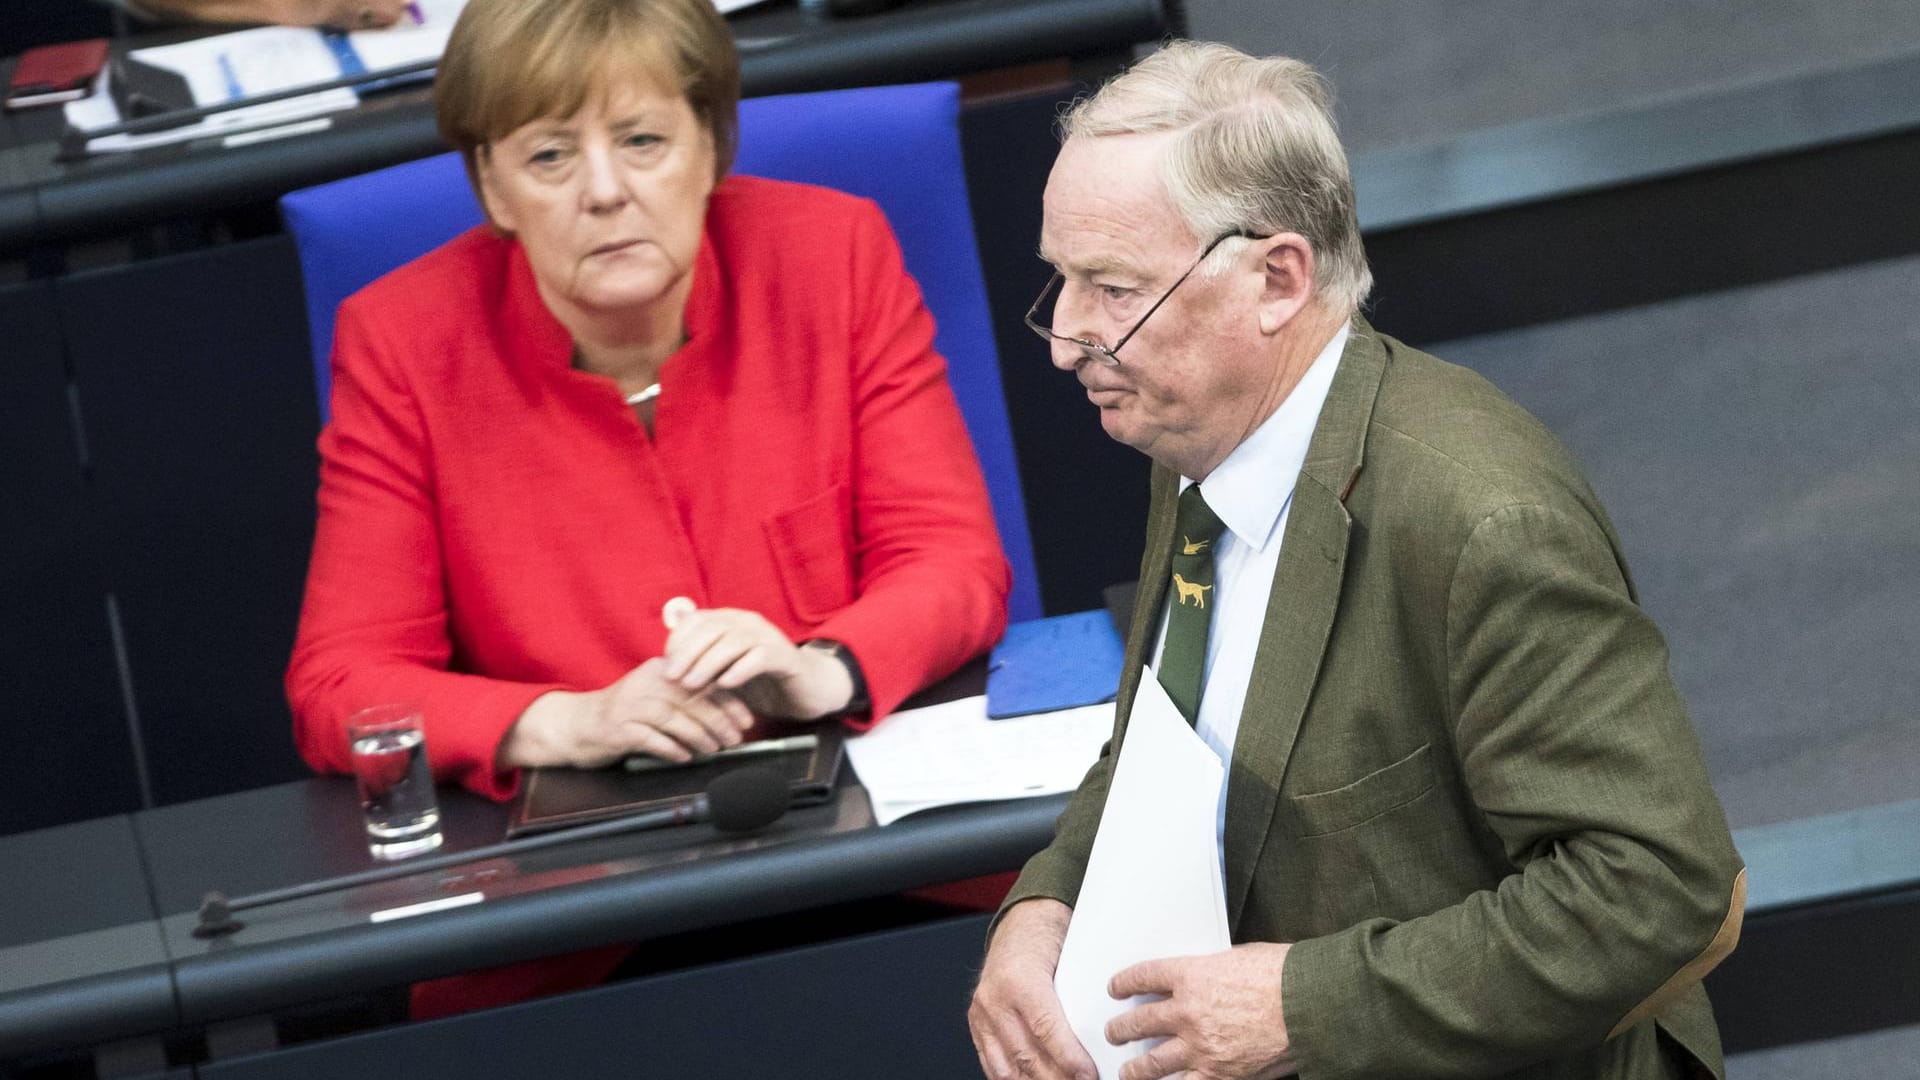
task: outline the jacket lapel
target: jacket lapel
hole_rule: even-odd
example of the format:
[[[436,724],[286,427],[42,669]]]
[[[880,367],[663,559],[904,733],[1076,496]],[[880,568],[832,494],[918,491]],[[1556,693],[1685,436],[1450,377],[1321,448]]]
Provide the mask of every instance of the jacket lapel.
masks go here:
[[[1179,477],[1172,471],[1156,465],[1152,471],[1146,542],[1125,651],[1121,681],[1116,699],[1116,738],[1123,730],[1139,685],[1143,665],[1155,642],[1155,632],[1169,577],[1173,533],[1175,528]]]
[[[1365,320],[1357,316],[1320,416],[1294,493],[1230,768],[1224,847],[1229,925],[1237,927],[1258,861],[1267,840],[1286,769],[1338,609],[1351,523],[1344,501],[1362,466],[1366,433],[1386,363],[1384,347]],[[1167,557],[1161,557],[1160,573],[1165,576]]]

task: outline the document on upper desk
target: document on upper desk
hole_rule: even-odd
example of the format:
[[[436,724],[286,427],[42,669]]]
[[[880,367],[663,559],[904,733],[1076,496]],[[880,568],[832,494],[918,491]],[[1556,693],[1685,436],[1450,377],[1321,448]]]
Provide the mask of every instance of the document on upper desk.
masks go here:
[[[440,58],[467,0],[412,0],[399,22],[388,28],[347,33],[292,26],[263,27],[186,40],[173,44],[132,50],[127,56],[144,64],[173,72],[185,79],[195,104],[205,105],[257,96]]]
[[[1150,1049],[1159,1040],[1143,1040],[1116,1047],[1107,1042],[1103,1032],[1110,1019],[1150,999],[1113,1000],[1106,990],[1111,977],[1124,968],[1145,960],[1219,952],[1231,946],[1215,820],[1225,770],[1223,762],[1196,734],[1169,699],[1151,668],[1145,669],[1111,779],[1105,806],[1056,970],[1055,987],[1070,1025],[1097,1065],[1102,1080],[1117,1080],[1122,1064]]]
[[[401,21],[391,28],[344,33],[289,26],[268,26],[196,38],[171,44],[131,50],[127,60],[176,77],[187,98],[171,103],[180,108],[239,101],[367,73],[374,73],[439,58],[466,0],[413,0]],[[139,134],[104,136],[90,140],[88,150],[95,152],[129,151],[281,123],[294,124],[355,107],[360,98],[353,88],[335,88],[268,103],[243,106],[190,123]],[[85,133],[125,121],[108,90],[111,73],[104,72],[93,96],[66,105],[66,122]]]
[[[914,812],[954,804],[1030,797],[1070,791],[1078,785],[1112,731],[1114,705],[1110,703],[997,721],[987,719],[986,697],[978,695],[893,714],[871,731],[846,741],[846,755],[868,793],[877,823],[883,826]]]

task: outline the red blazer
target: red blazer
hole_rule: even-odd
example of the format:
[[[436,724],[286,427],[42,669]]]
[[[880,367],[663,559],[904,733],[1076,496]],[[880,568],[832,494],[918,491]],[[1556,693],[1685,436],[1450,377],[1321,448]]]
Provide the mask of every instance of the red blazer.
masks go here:
[[[874,721],[996,640],[1004,628],[1009,579],[979,468],[933,342],[934,326],[876,205],[825,189],[732,176],[713,192],[686,316],[689,341],[664,367],[651,438],[610,380],[571,367],[572,340],[539,299],[520,244],[480,227],[377,281],[343,303],[337,321],[331,422],[320,436],[319,520],[299,632],[286,680],[300,753],[318,770],[347,771],[344,719],[366,705],[403,700],[422,704],[434,772],[501,799],[517,779],[494,771],[495,748],[530,701],[551,689],[599,689],[663,649],[660,606],[672,596],[759,612],[791,636],[837,638],[854,652],[869,682]]]

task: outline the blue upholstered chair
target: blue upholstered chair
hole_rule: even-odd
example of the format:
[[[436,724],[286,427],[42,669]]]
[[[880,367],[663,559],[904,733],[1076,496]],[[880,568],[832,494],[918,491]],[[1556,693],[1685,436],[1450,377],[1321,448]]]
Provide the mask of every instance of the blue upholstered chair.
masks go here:
[[[958,130],[958,90],[949,82],[749,99],[741,103],[737,172],[824,185],[871,198],[884,209],[938,325],[936,345],[949,362],[950,377],[987,479],[999,529],[1014,576],[1009,615],[1016,622],[1041,616],[1038,585],[967,194]],[[329,364],[335,311],[342,300],[382,274],[426,252],[483,220],[457,155],[446,154],[291,193],[281,200],[282,216],[297,245],[305,284],[316,377],[323,416],[329,400]]]

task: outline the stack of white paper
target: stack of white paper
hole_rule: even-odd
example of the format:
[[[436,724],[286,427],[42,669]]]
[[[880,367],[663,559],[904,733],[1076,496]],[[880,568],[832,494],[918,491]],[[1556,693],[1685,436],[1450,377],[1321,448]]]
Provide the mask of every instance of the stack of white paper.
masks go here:
[[[1001,720],[987,720],[984,695],[897,713],[866,734],[847,740],[848,758],[868,792],[878,824],[885,825],[917,811],[945,805],[1055,794],[1076,788],[1112,731],[1114,711],[1112,703]]]
[[[1225,766],[1180,715],[1150,668],[1142,678],[1055,975],[1055,987],[1072,1030],[1095,1061],[1103,1080],[1117,1080],[1122,1065],[1160,1041],[1144,1040],[1116,1047],[1104,1039],[1106,1023],[1146,999],[1114,1000],[1106,991],[1111,978],[1124,968],[1146,960],[1213,953],[1230,947],[1220,855],[1216,839],[1216,812]]]

